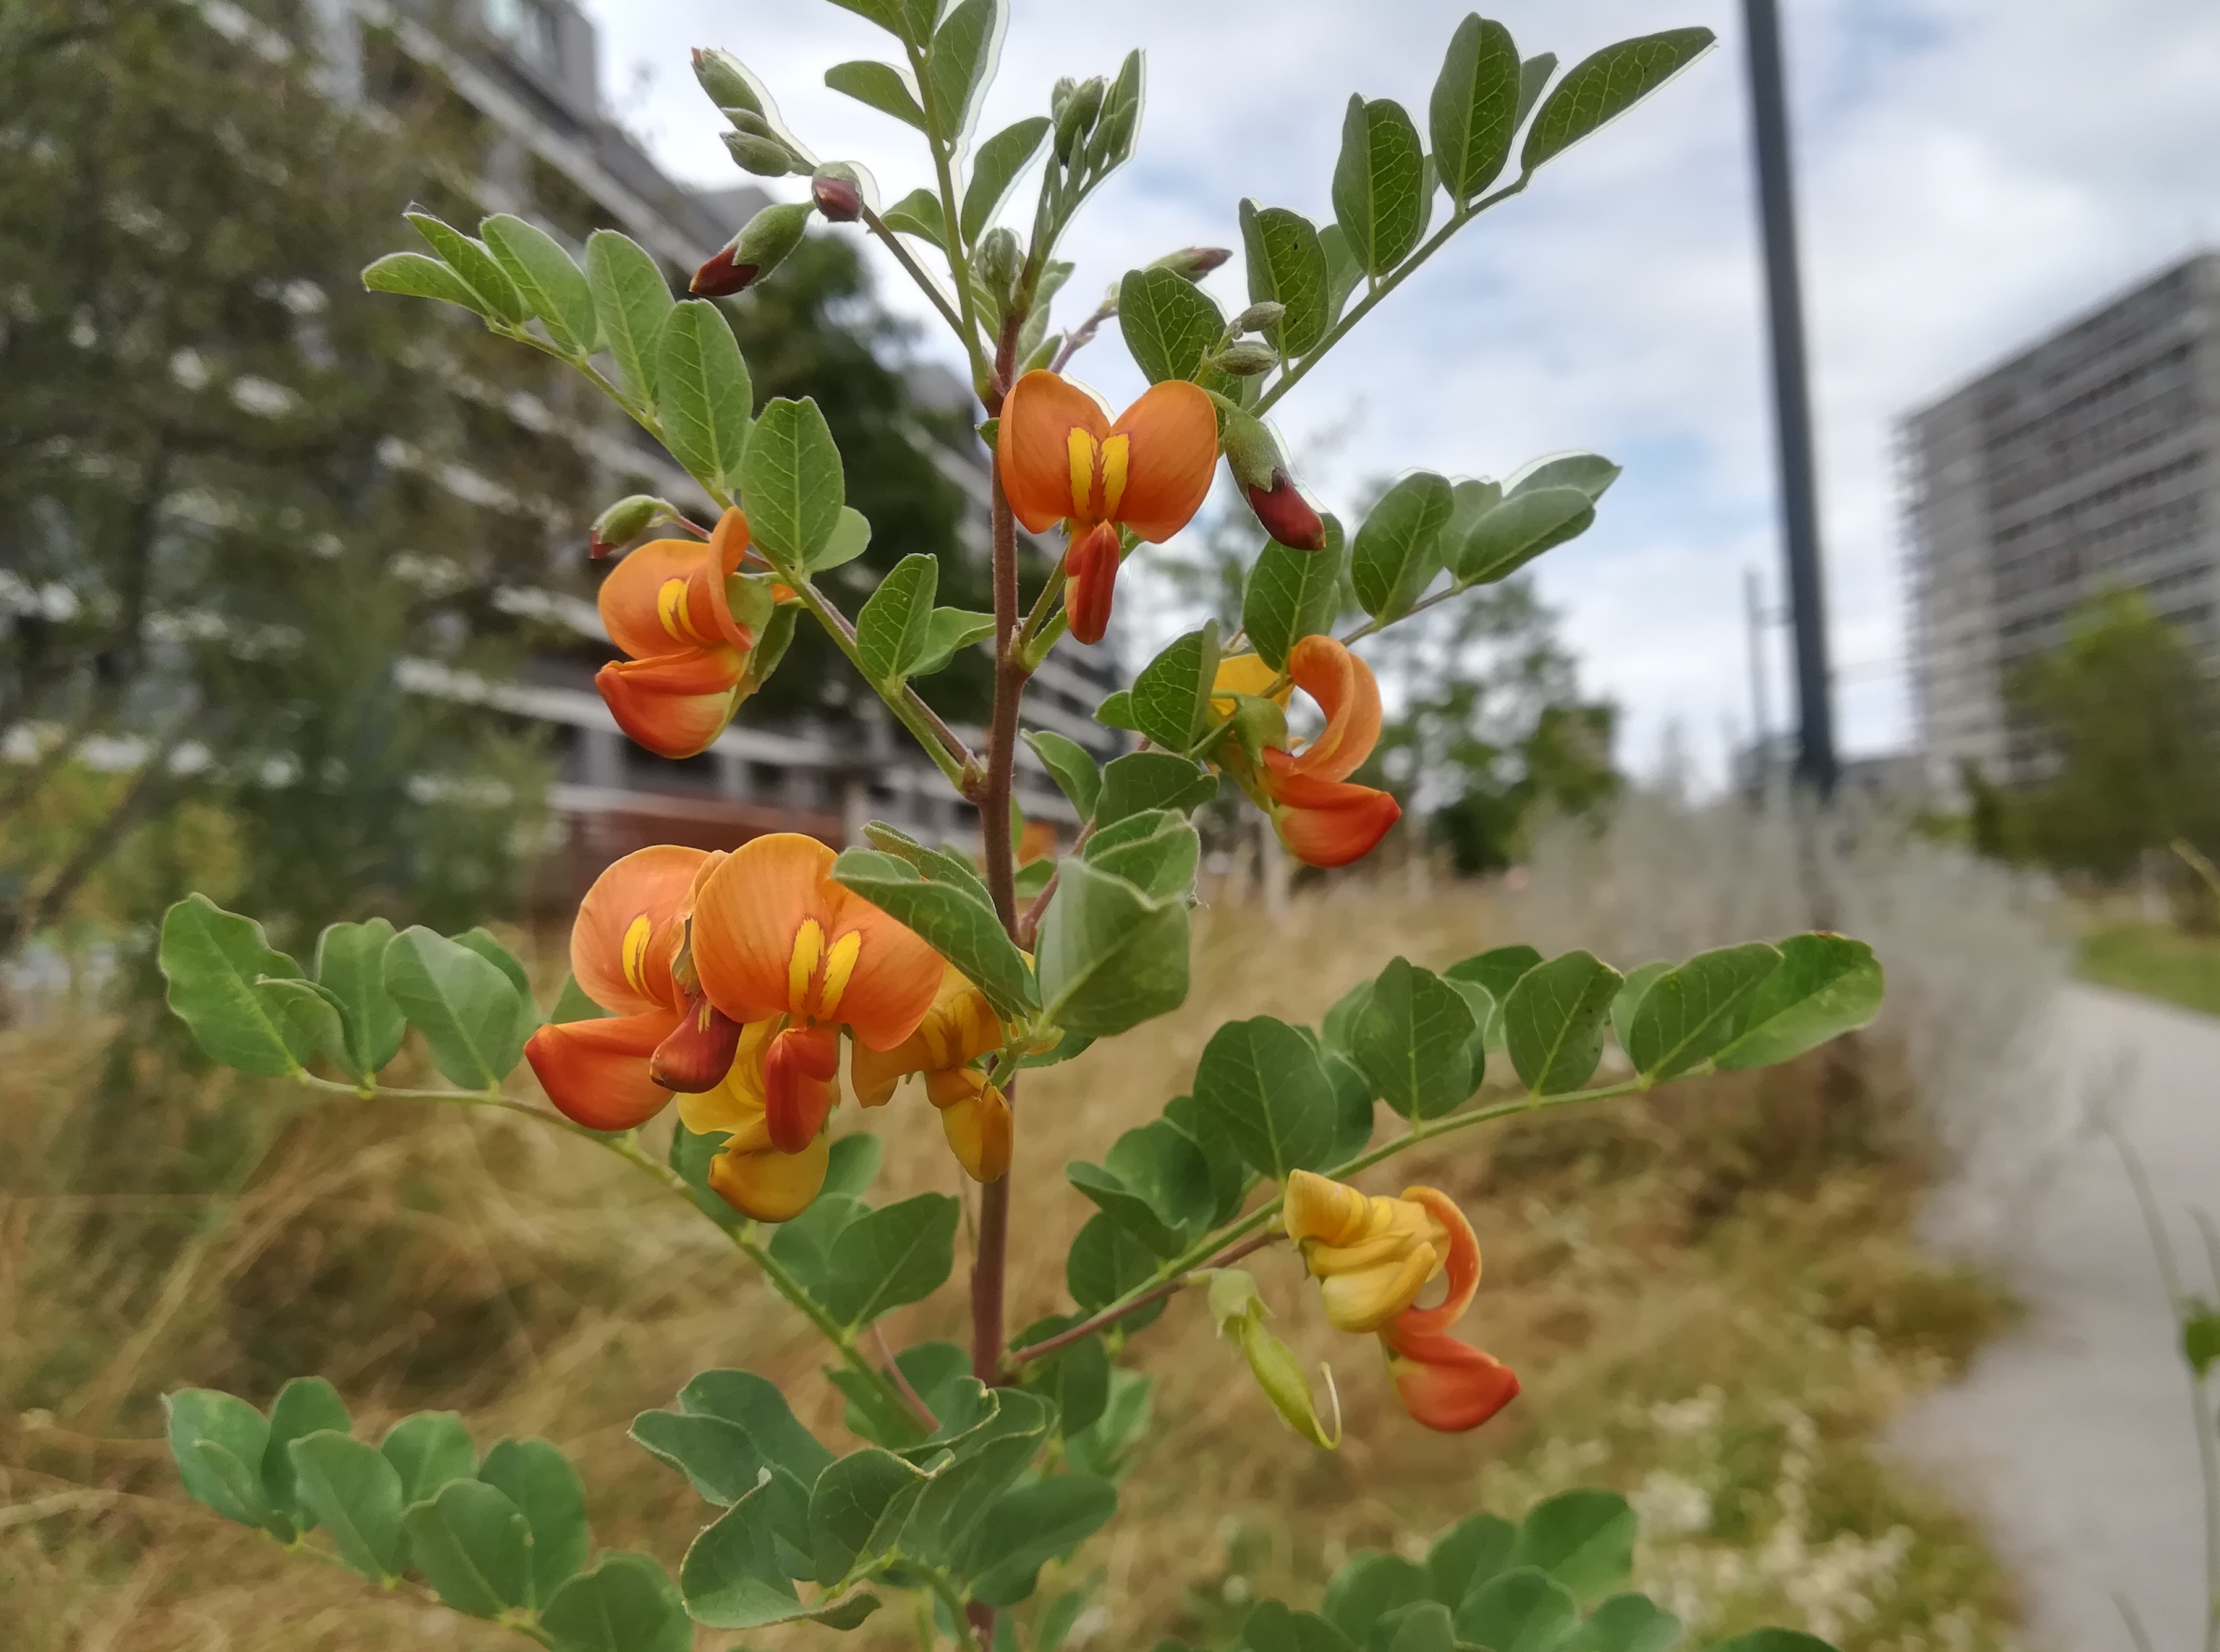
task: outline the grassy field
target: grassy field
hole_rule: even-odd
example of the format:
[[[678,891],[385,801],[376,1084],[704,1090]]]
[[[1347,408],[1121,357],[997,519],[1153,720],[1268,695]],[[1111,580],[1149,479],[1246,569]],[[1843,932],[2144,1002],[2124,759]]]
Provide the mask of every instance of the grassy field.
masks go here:
[[[1877,1430],[1913,1395],[1949,1378],[2009,1312],[1982,1280],[1922,1253],[1911,1231],[1930,1168],[1887,1037],[1838,1058],[1683,1088],[1602,1113],[1531,1121],[1375,1174],[1381,1190],[1425,1179],[1457,1196],[1479,1227],[1488,1272],[1464,1331],[1521,1372],[1526,1392],[1497,1423],[1462,1437],[1427,1434],[1396,1409],[1372,1343],[1333,1334],[1284,1250],[1254,1259],[1281,1337],[1338,1373],[1349,1437],[1333,1455],[1301,1444],[1271,1412],[1196,1300],[1181,1299],[1126,1352],[1154,1381],[1155,1429],[1113,1527],[1043,1584],[1093,1588],[1073,1643],[1123,1651],[1172,1634],[1223,1646],[1257,1594],[1309,1604],[1339,1560],[1362,1547],[1410,1549],[1476,1506],[1510,1512],[1574,1483],[1622,1487],[1645,1514],[1643,1580],[1707,1638],[1769,1620],[1814,1630],[1855,1652],[1967,1652],[2010,1643],[2010,1593],[1967,1523],[1932,1488],[1906,1482],[1873,1453]],[[0,1619],[9,1652],[477,1652],[522,1642],[291,1556],[184,1500],[158,1437],[162,1390],[207,1382],[265,1401],[288,1375],[325,1371],[366,1422],[426,1405],[460,1409],[478,1435],[545,1433],[581,1461],[598,1541],[677,1557],[706,1508],[624,1437],[627,1422],[705,1366],[743,1362],[785,1381],[805,1421],[838,1438],[839,1409],[804,1323],[751,1277],[714,1228],[587,1144],[513,1120],[301,1100],[279,1087],[144,1070],[122,1088],[98,1077],[108,1025],[84,1020],[0,1034]],[[1419,901],[1300,901],[1281,927],[1240,907],[1199,913],[1195,992],[1188,1007],[1116,1047],[1028,1077],[1020,1107],[1011,1324],[1063,1307],[1063,1248],[1087,1210],[1060,1175],[1185,1088],[1204,1041],[1223,1019],[1264,1012],[1308,1019],[1396,951],[1437,964],[1512,938],[1487,898],[1459,890]],[[869,1120],[889,1146],[876,1197],[963,1187],[925,1105],[907,1095]],[[894,1345],[957,1331],[958,1293],[892,1317]],[[845,1640],[858,1649],[916,1646],[907,1622],[888,1611]],[[748,1641],[761,1649],[832,1643],[814,1630]]]
[[[2163,1000],[2209,1014],[2220,1015],[2220,936],[2189,934],[2168,925],[2115,920],[2091,929],[2080,940],[2076,963],[2078,974],[2093,982]]]

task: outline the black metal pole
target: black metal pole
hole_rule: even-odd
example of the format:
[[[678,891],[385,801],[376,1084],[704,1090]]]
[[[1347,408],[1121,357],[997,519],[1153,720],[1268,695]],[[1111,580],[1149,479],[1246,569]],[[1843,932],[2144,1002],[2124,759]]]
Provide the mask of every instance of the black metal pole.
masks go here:
[[[1836,773],[1812,439],[1780,27],[1775,0],[1743,0],[1755,157],[1766,280],[1786,570],[1795,649],[1795,675],[1799,732],[1796,777],[1824,797],[1833,790]]]

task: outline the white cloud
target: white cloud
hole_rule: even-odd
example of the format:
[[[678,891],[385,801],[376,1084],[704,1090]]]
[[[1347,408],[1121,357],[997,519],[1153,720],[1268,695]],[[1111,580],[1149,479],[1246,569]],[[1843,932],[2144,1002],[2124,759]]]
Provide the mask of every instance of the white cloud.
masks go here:
[[[1593,446],[1629,465],[1594,532],[1540,564],[1591,682],[1626,708],[1629,757],[1643,759],[1674,719],[1716,765],[1722,723],[1748,724],[1740,581],[1753,564],[1774,585],[1772,456],[1748,168],[1738,8],[1724,0],[1506,0],[1499,10],[1527,52],[1554,50],[1567,62],[1612,39],[1683,22],[1711,24],[1724,46],[1637,111],[1543,171],[1529,193],[1468,229],[1289,401],[1281,422],[1294,439],[1351,421],[1353,434],[1311,482],[1331,501],[1346,501],[1367,477],[1417,465],[1499,475],[1549,450]],[[1802,0],[1786,8],[1840,714],[1846,745],[1869,750],[1905,739],[1899,528],[1891,447],[1895,417],[2220,230],[2220,11],[2205,0]],[[1461,3],[1404,0],[1363,8],[1318,0],[1132,0],[1119,7],[1020,0],[982,130],[1038,109],[1054,76],[1110,72],[1129,45],[1149,51],[1150,99],[1139,157],[1102,190],[1066,249],[1080,261],[1069,302],[1083,308],[1123,269],[1188,242],[1234,244],[1233,205],[1245,193],[1325,218],[1341,108],[1350,90],[1397,97],[1419,114]],[[651,63],[653,90],[633,117],[677,174],[729,182],[715,118],[684,68],[687,47],[726,45],[772,85],[789,121],[820,153],[862,160],[890,197],[925,180],[910,132],[822,87],[827,64],[887,52],[888,37],[831,4],[706,0],[592,0],[614,82]],[[1084,373],[1115,401],[1138,386],[1113,335],[1080,358]],[[1238,302],[1238,267],[1212,283]],[[922,316],[893,277],[886,297]]]

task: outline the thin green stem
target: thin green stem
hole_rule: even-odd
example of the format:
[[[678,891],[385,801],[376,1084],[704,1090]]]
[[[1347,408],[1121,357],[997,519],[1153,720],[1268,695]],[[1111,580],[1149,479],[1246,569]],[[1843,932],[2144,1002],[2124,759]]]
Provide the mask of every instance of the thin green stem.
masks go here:
[[[1259,418],[1272,407],[1376,306],[1475,216],[1525,189],[1530,174],[1522,173],[1512,184],[1453,213],[1442,227],[1396,269],[1372,281],[1363,298],[1338,321],[1313,350],[1302,361],[1282,374],[1249,411]]]
[[[967,1617],[967,1604],[945,1571],[936,1568],[922,1568],[929,1580],[932,1592],[947,1609],[955,1627],[957,1643],[968,1652],[981,1652],[980,1644]]]
[[[985,356],[961,230],[960,203],[955,191],[951,135],[940,132],[924,53],[914,42],[905,42],[914,75],[924,94],[927,140],[932,153],[938,191],[942,208],[946,253],[960,316],[959,330],[974,376],[975,386],[982,387],[988,382],[988,364]]]
[[[876,212],[865,205],[859,215],[868,228],[888,249],[959,338],[965,332],[963,321],[932,278],[902,242],[899,234],[888,226]]]
[[[852,623],[803,576],[779,568],[779,577],[793,589],[804,607],[832,639],[862,677],[872,685],[897,719],[915,739],[952,783],[967,796],[967,776],[975,760],[968,747],[906,681],[891,691],[877,683],[863,664]]]

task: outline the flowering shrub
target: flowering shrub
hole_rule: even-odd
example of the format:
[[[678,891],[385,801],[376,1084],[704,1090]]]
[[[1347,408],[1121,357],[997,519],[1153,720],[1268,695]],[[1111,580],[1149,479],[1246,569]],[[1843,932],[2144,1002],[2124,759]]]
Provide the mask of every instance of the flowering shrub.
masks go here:
[[[1126,1345],[1192,1285],[1268,1402],[1314,1448],[1338,1444],[1339,1407],[1271,1331],[1247,1258],[1316,1278],[1331,1325],[1381,1343],[1388,1382],[1415,1425],[1462,1432],[1514,1402],[1518,1378],[1464,1336],[1481,1299],[1481,1256],[1465,1213],[1433,1188],[1372,1196],[1349,1181],[1409,1149],[1508,1117],[1791,1058],[1872,1017],[1882,983],[1869,948],[1831,933],[1749,943],[1621,974],[1591,954],[1499,946],[1437,974],[1396,958],[1311,1029],[1263,1015],[1219,1028],[1184,1094],[1066,1175],[1094,1207],[1065,1262],[1072,1311],[1012,1334],[1003,1320],[1011,1163],[1024,1073],[1136,1030],[1186,1000],[1198,838],[1189,817],[1230,777],[1311,865],[1359,861],[1395,821],[1394,800],[1350,780],[1380,734],[1380,690],[1353,644],[1582,533],[1617,468],[1590,453],[1550,459],[1506,483],[1412,474],[1350,533],[1303,497],[1263,417],[1356,323],[1463,226],[1699,53],[1706,31],[1675,30],[1608,47],[1562,77],[1475,15],[1456,30],[1429,108],[1429,136],[1393,101],[1351,99],[1332,186],[1336,225],[1242,203],[1250,306],[1229,321],[1194,282],[1230,254],[1194,248],[1134,271],[1079,325],[1051,331],[1063,230],[1136,140],[1142,65],[1052,91],[1047,110],[973,144],[970,128],[1005,22],[1002,1],[840,0],[889,32],[904,62],[836,65],[826,80],[922,134],[935,183],[883,208],[856,167],[814,159],[752,75],[726,53],[695,60],[743,168],[812,178],[809,203],[768,207],[694,277],[696,293],[737,293],[794,248],[811,216],[863,225],[922,287],[965,349],[994,449],[992,614],[937,607],[933,559],[904,558],[850,619],[816,583],[869,544],[826,421],[809,401],[753,405],[747,365],[713,302],[674,297],[651,256],[613,231],[591,237],[583,265],[533,225],[496,214],[473,236],[418,215],[427,246],[371,265],[371,288],[445,300],[587,375],[665,446],[722,513],[707,531],[664,500],[621,500],[595,525],[592,555],[633,548],[602,586],[602,617],[621,653],[597,682],[623,730],[666,757],[703,751],[774,670],[801,618],[822,627],[986,826],[978,858],[874,824],[853,848],[773,833],[724,853],[653,846],[604,870],[577,913],[567,987],[544,1014],[518,962],[482,930],[452,938],[372,920],[327,929],[308,967],[271,949],[258,925],[192,895],[168,914],[160,948],[171,1005],[215,1060],[334,1093],[497,1107],[592,1139],[699,1209],[826,1339],[853,1449],[804,1429],[774,1383],[742,1369],[702,1371],[632,1433],[713,1507],[675,1574],[647,1555],[594,1553],[579,1476],[544,1440],[477,1444],[452,1412],[408,1416],[371,1444],[321,1378],[290,1382],[267,1412],[210,1390],[170,1396],[170,1438],[188,1492],[222,1515],[565,1652],[683,1652],[696,1629],[856,1628],[894,1591],[914,1594],[926,1640],[1050,1652],[1070,1629],[1073,1598],[1033,1605],[1040,1571],[1107,1524],[1149,1412],[1145,1381],[1117,1366]],[[1680,1626],[1628,1583],[1637,1516],[1616,1493],[1572,1490],[1511,1521],[1475,1512],[1418,1558],[1357,1555],[1312,1611],[1256,1601],[1239,1631],[1248,1652],[1664,1652]],[[1181,531],[1205,499],[1222,453],[1269,535],[1231,638],[1210,625],[1175,640],[1097,712],[1139,743],[1105,765],[1050,732],[1022,737],[1082,822],[1076,838],[1022,864],[1013,794],[1026,685],[1059,639],[1103,637],[1124,558]],[[876,1138],[828,1133],[845,1072],[857,1103],[877,1107],[917,1077],[976,1204],[935,1192],[872,1206]],[[950,1281],[959,1225],[969,1231],[970,1339],[886,1351],[876,1323]],[[993,648],[996,695],[982,750],[944,723],[914,684],[980,643]],[[1116,418],[1063,370],[1112,318],[1152,387]],[[1063,566],[1025,603],[1018,525],[1066,538]],[[383,1085],[411,1026],[448,1090]],[[1037,160],[1042,181],[1026,239],[995,220]],[[555,1112],[508,1090],[527,1061]],[[1287,716],[1299,689],[1323,719],[1306,738]],[[640,1131],[670,1109],[668,1152],[650,1152]],[[1628,1075],[1593,1083],[1608,1036]],[[1337,638],[1348,589],[1366,617]],[[1403,1126],[1375,1144],[1383,1101]]]

